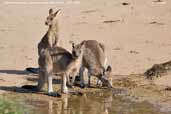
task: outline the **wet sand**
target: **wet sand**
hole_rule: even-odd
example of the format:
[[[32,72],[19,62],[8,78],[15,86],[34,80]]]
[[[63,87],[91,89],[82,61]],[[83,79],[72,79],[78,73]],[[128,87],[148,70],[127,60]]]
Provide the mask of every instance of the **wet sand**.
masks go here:
[[[100,114],[98,113],[106,114],[121,113],[130,114],[134,113],[135,114],[139,114],[140,112],[143,114],[153,114],[151,113],[160,114],[171,114],[171,91],[166,89],[166,86],[155,85],[153,80],[146,80],[143,75],[137,74],[127,76],[123,75],[116,75],[113,83],[114,87],[111,89],[104,88],[100,88],[95,85],[96,80],[92,81],[94,88],[88,88],[82,89],[78,87],[74,87],[72,90],[81,92],[83,95],[64,94],[60,97],[51,97],[46,94],[47,89],[46,85],[42,91],[43,92],[34,93],[28,90],[24,89],[20,86],[16,87],[1,87],[0,89],[7,91],[9,91],[1,95],[1,98],[6,99],[12,99],[23,106],[27,109],[35,113],[40,114],[38,113],[45,114],[55,114],[56,111],[60,114],[80,113],[86,114],[91,113]],[[27,78],[28,81],[22,84],[34,85],[37,78],[32,76],[32,78]],[[53,87],[57,93],[58,91],[59,93],[60,87],[58,83],[58,79],[55,79]],[[43,108],[46,106],[47,109]]]
[[[24,107],[27,112],[27,113],[34,114],[84,114],[91,114],[89,113],[98,114],[140,114],[138,113],[145,114],[170,114],[170,112],[166,112],[161,111],[159,106],[154,106],[151,104],[145,101],[141,102],[135,102],[128,99],[124,99],[123,97],[117,96],[117,94],[113,93],[104,90],[100,92],[92,92],[84,94],[84,96],[64,96],[62,99],[46,97],[44,96],[39,97],[34,95],[28,96],[28,94],[22,94],[22,96],[18,94],[14,94],[9,96],[5,96],[4,98],[13,99],[15,99],[15,102],[20,106]]]

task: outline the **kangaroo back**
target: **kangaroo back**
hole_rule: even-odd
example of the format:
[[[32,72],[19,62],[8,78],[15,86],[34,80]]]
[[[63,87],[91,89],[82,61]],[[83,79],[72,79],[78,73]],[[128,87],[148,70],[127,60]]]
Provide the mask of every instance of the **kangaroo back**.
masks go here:
[[[96,42],[98,41],[92,40],[87,40],[85,43],[85,47],[83,57],[83,62],[85,66],[85,67],[89,68],[89,67],[93,68],[97,68],[97,69],[102,67],[103,65],[104,67],[105,59],[106,59],[105,52],[105,48],[103,44]]]

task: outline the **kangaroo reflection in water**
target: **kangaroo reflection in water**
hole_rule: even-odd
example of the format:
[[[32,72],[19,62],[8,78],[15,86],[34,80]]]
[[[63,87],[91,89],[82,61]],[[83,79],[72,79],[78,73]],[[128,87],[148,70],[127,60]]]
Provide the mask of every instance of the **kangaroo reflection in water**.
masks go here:
[[[138,102],[134,102],[129,99],[119,96],[118,97],[119,91],[113,92],[115,91],[109,92],[105,91],[101,91],[99,92],[95,92],[84,94],[83,96],[69,95],[65,95],[61,97],[63,98],[55,98],[45,97],[31,98],[27,99],[28,97],[24,100],[22,105],[24,106],[27,111],[27,109],[34,113],[28,113],[31,114],[139,114],[140,111],[143,114],[164,114],[160,110],[161,107],[156,107],[146,101]],[[171,114],[171,112],[169,112],[165,114],[170,114]]]
[[[27,109],[29,105],[29,108],[32,107],[31,110],[32,110],[37,114],[108,114],[108,108],[112,106],[112,102],[113,100],[112,95],[108,96],[100,95],[100,93],[97,97],[96,95],[88,95],[84,94],[86,95],[79,97],[81,96],[65,96],[61,99],[51,99],[45,100],[41,99],[37,100],[31,99],[27,100],[26,99],[24,103]]]

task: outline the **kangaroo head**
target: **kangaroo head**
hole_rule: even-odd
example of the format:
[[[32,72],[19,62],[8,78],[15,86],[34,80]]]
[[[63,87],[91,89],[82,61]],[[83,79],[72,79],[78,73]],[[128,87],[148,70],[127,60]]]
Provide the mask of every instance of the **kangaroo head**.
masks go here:
[[[110,65],[106,68],[108,69],[103,69],[103,71],[101,71],[101,74],[100,79],[102,82],[103,86],[108,86],[106,87],[112,88],[113,83],[112,85],[113,81],[112,83],[112,73],[111,75],[112,71],[112,67]]]
[[[45,23],[45,25],[50,26],[54,23],[55,18],[60,11],[60,9],[55,12],[54,13],[53,9],[49,9],[49,15],[46,20]]]
[[[83,52],[84,45],[85,41],[84,40],[81,44],[75,45],[76,44],[72,43],[72,54],[74,58],[78,58]]]

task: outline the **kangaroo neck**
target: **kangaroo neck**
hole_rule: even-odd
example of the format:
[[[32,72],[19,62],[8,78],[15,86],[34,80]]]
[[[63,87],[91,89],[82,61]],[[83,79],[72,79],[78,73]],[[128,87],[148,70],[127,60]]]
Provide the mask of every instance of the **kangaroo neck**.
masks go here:
[[[76,62],[81,64],[82,62],[83,57],[83,53],[81,53],[81,55],[77,58],[75,60]]]
[[[52,34],[58,34],[58,23],[56,19],[55,22],[51,23],[53,24],[49,26],[48,33],[50,34],[54,33]]]

